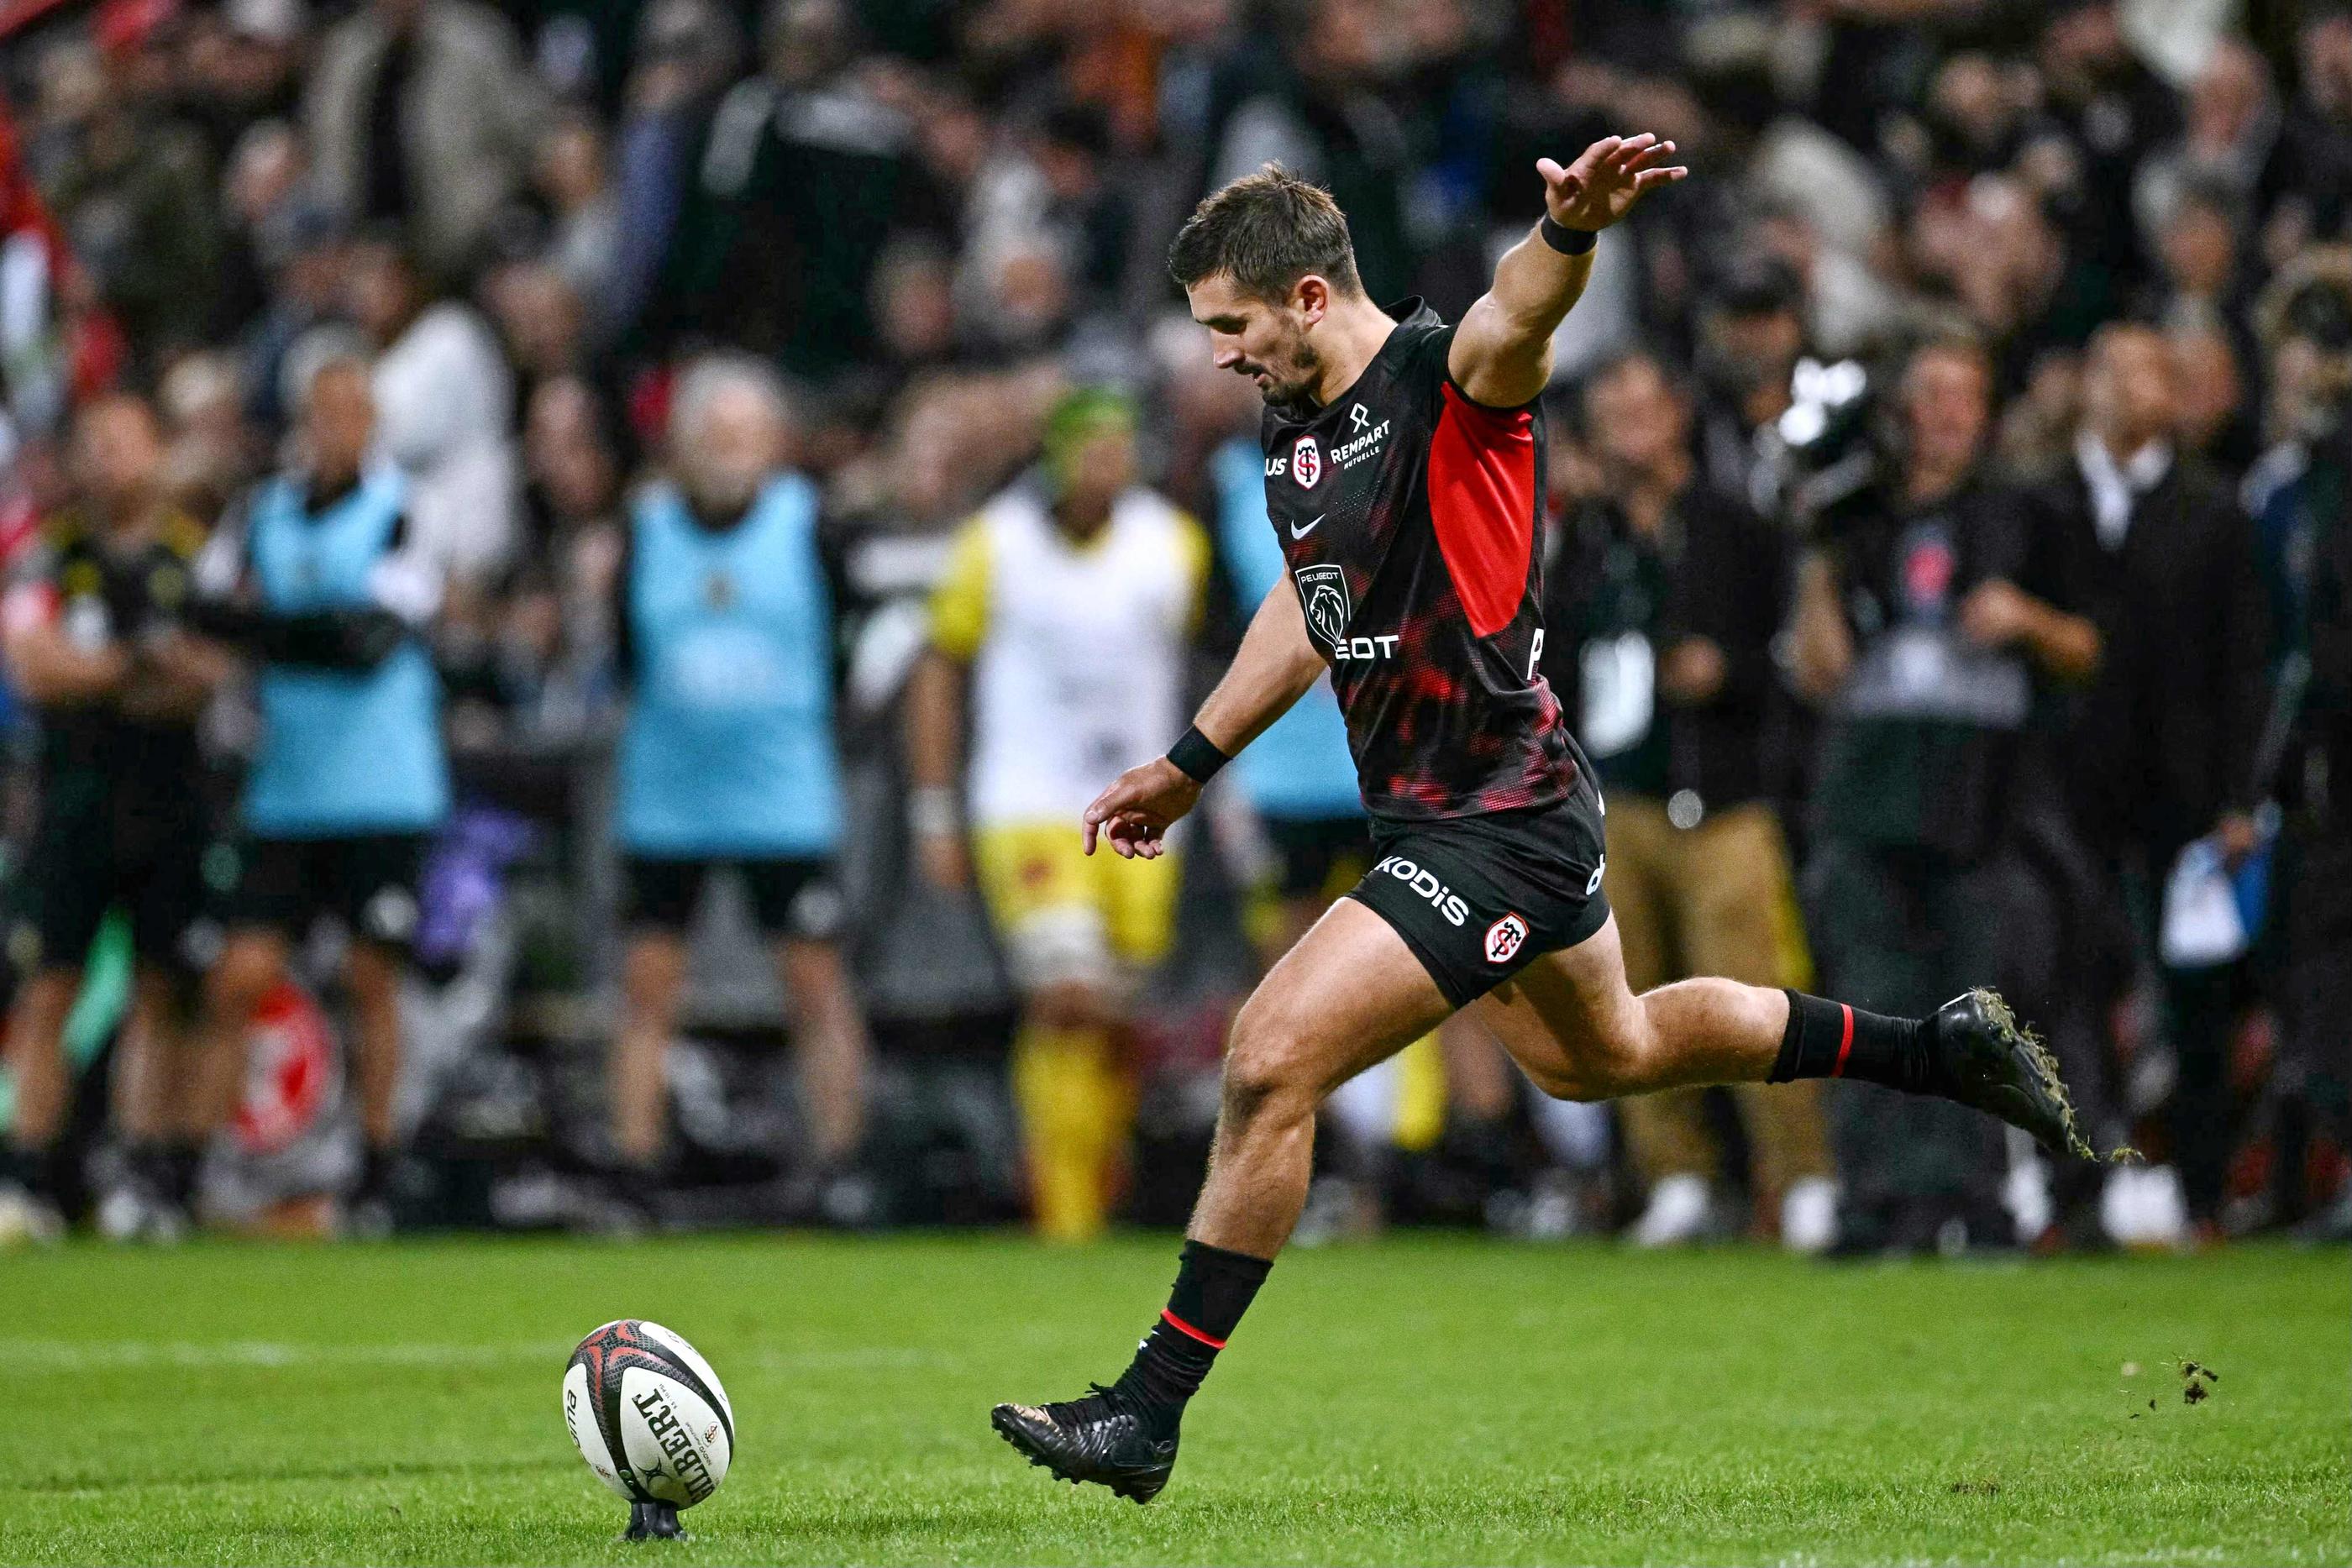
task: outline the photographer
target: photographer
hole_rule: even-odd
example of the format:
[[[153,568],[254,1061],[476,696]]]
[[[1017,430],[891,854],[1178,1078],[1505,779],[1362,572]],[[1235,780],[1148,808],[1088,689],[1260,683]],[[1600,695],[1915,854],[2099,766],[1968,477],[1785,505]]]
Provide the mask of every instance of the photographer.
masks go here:
[[[1654,358],[1636,351],[1605,365],[1586,383],[1582,412],[1603,486],[1553,537],[1561,560],[1547,562],[1548,677],[1567,704],[1607,791],[1611,841],[1605,876],[1632,984],[1638,992],[1694,974],[1719,974],[1757,985],[1801,985],[1808,977],[1781,822],[1764,797],[1765,728],[1777,698],[1770,646],[1785,601],[1787,542],[1737,497],[1709,487],[1693,454],[1691,399]],[[1835,1204],[1817,1084],[1742,1084],[1732,1092],[1754,1161],[1751,1195],[1790,1249],[1816,1252],[1832,1239]],[[1619,1109],[1629,1149],[1648,1189],[1647,1207],[1631,1235],[1644,1247],[1694,1241],[1707,1235],[1718,1152],[1706,1124],[1703,1090],[1678,1090],[1629,1099]]]
[[[2045,788],[2030,741],[2040,682],[2084,679],[2099,662],[2097,631],[2059,600],[2033,548],[2022,507],[1982,476],[1982,451],[1990,419],[1990,362],[1974,341],[1944,338],[1911,353],[1895,387],[1895,462],[1815,524],[1815,542],[1801,562],[1790,647],[1800,691],[1827,710],[1821,769],[1811,805],[1818,853],[1809,874],[1817,956],[1827,986],[1872,1008],[1922,1010],[1970,986],[2031,981],[2028,959],[2049,956],[2050,904],[2018,856],[2012,828],[2029,791]],[[2004,1160],[2000,1132],[1941,1105],[1853,1084],[1832,1110],[1846,1186],[1842,1251],[2009,1244],[2014,1233],[1998,1201]]]

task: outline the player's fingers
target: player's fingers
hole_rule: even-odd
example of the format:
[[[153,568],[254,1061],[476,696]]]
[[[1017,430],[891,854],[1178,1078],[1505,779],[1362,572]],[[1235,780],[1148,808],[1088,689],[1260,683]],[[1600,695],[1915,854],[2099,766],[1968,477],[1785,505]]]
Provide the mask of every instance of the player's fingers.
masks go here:
[[[1616,167],[1622,168],[1628,165],[1643,152],[1653,146],[1658,140],[1654,134],[1645,132],[1634,137],[1622,140],[1609,156],[1609,162]]]
[[[1096,852],[1097,842],[1098,828],[1090,809],[1084,821],[1083,831],[1083,852],[1090,856]]]
[[[1132,789],[1123,777],[1106,788],[1088,807],[1086,815],[1087,821],[1098,824],[1110,821],[1131,804]]]
[[[1674,141],[1660,141],[1641,150],[1622,162],[1622,167],[1631,172],[1656,167],[1676,152]]]
[[[1114,840],[1130,858],[1155,859],[1160,852],[1163,831],[1160,825],[1139,817],[1124,816],[1113,824]]]
[[[1641,171],[1633,177],[1636,193],[1643,193],[1662,185],[1680,181],[1688,174],[1687,167],[1678,165]]]
[[[1622,143],[1622,138],[1610,136],[1593,143],[1575,162],[1570,172],[1581,176],[1593,170],[1605,167]]]
[[[1549,185],[1558,185],[1570,177],[1569,170],[1555,160],[1547,157],[1538,159],[1536,168],[1540,177]]]

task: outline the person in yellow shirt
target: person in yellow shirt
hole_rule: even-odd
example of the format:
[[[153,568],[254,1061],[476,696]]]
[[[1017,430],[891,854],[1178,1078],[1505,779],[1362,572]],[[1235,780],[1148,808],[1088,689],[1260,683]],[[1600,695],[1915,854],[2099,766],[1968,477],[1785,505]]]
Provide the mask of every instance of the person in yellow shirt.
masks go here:
[[[1105,1225],[1122,1170],[1134,1096],[1119,1048],[1136,984],[1171,945],[1180,859],[1150,861],[1085,855],[1074,822],[1105,775],[1155,755],[1180,711],[1186,651],[1196,627],[1210,554],[1204,533],[1188,515],[1136,480],[1134,407],[1115,392],[1085,388],[1064,396],[1048,417],[1043,461],[963,525],[930,606],[930,646],[911,677],[908,709],[912,818],[924,874],[950,889],[977,880],[1024,1004],[1012,1069],[1038,1229],[1055,1239],[1084,1239]]]

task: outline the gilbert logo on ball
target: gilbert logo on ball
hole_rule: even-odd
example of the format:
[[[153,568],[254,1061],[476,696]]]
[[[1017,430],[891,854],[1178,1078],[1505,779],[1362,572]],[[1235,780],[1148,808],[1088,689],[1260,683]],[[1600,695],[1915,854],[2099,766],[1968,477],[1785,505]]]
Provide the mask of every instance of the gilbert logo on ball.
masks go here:
[[[703,1501],[719,1487],[730,1467],[734,1439],[731,1409],[722,1386],[707,1362],[681,1337],[656,1322],[621,1319],[601,1326],[581,1342],[570,1359],[562,1383],[566,1427],[586,1464],[609,1489],[632,1502],[664,1502],[681,1508]]]

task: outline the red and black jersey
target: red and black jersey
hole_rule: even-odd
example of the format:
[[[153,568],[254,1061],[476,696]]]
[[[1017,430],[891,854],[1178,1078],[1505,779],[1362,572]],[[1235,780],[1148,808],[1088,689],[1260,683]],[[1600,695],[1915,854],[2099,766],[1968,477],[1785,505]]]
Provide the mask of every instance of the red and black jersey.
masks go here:
[[[1531,405],[1498,411],[1475,402],[1450,379],[1446,361],[1454,329],[1416,298],[1387,308],[1400,323],[1355,384],[1324,408],[1268,405],[1262,425],[1268,510],[1316,646],[1330,663],[1367,810],[1379,819],[1423,821],[1552,804],[1570,793],[1577,769],[1560,707],[1538,668],[1543,640],[1537,512],[1544,489],[1544,424]]]

